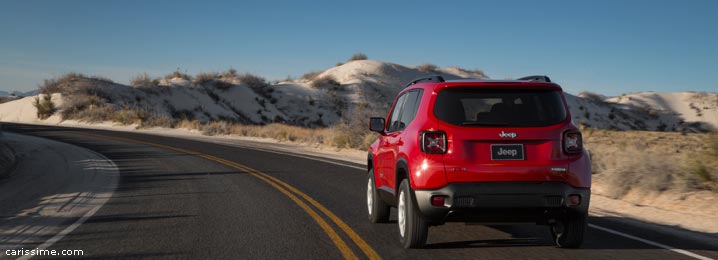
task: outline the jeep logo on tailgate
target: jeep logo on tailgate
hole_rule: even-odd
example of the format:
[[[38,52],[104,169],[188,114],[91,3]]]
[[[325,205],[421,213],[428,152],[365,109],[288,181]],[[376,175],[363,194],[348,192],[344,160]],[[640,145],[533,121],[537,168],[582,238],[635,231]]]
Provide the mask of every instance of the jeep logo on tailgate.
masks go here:
[[[518,135],[514,132],[506,132],[502,131],[499,135],[499,137],[504,138],[516,138],[517,136]]]
[[[524,148],[522,144],[491,144],[491,160],[524,160]]]

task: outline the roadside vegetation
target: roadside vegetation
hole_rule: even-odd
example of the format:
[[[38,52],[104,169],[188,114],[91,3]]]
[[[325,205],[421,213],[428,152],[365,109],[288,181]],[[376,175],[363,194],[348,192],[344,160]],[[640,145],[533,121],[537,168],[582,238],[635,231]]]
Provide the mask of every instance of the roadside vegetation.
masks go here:
[[[33,105],[37,110],[37,117],[40,119],[46,119],[53,115],[56,111],[56,109],[55,105],[51,99],[51,95],[49,94],[39,96],[35,97],[35,99],[33,103]]]
[[[134,125],[138,128],[162,127],[167,128],[179,128],[197,131],[205,135],[231,135],[247,137],[268,138],[317,146],[340,148],[366,149],[378,136],[365,129],[370,115],[367,104],[361,104],[351,112],[345,111],[345,118],[361,118],[361,120],[343,120],[330,126],[319,125],[314,128],[291,125],[279,120],[269,120],[264,124],[249,124],[240,122],[235,119],[215,118],[208,120],[200,120],[192,116],[191,111],[178,110],[169,104],[165,104],[171,113],[165,114],[152,111],[142,101],[149,95],[159,96],[169,94],[174,80],[181,79],[189,81],[218,103],[223,103],[222,92],[238,84],[246,85],[267,102],[278,102],[272,95],[274,90],[265,78],[247,73],[239,73],[232,68],[224,72],[205,72],[192,76],[178,70],[161,78],[153,78],[144,73],[131,78],[129,88],[106,79],[76,73],[72,73],[53,79],[46,80],[39,88],[43,94],[37,97],[34,103],[38,118],[45,119],[57,113],[64,120],[74,120],[90,123],[113,122],[119,125]],[[317,78],[318,73],[310,73],[304,78],[312,78],[311,87],[327,91],[334,103],[344,102],[337,93],[341,85],[332,77],[328,76]],[[121,88],[120,92],[134,100],[113,100],[112,92]],[[63,98],[62,105],[58,107],[52,102],[50,93],[59,93]],[[360,59],[362,55],[355,55],[354,59]],[[342,105],[344,111],[347,104]]]
[[[718,135],[714,133],[704,133],[684,134],[676,132],[628,131],[619,131],[588,129],[584,129],[584,141],[591,154],[595,186],[601,187],[594,192],[614,198],[621,198],[632,192],[656,193],[669,192],[686,192],[706,190],[718,192]]]

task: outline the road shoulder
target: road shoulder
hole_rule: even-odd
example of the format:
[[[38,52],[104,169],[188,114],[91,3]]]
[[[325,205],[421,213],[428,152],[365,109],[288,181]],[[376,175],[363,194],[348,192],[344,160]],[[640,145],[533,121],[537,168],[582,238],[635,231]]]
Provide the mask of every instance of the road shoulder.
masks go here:
[[[47,139],[9,133],[5,133],[1,139],[16,150],[17,164],[11,177],[0,181],[0,202],[3,206],[0,210],[0,259],[10,249],[47,247],[54,241],[61,239],[60,235],[68,233],[101,207],[112,195],[117,186],[119,176],[117,167],[109,160],[103,156],[87,149]]]

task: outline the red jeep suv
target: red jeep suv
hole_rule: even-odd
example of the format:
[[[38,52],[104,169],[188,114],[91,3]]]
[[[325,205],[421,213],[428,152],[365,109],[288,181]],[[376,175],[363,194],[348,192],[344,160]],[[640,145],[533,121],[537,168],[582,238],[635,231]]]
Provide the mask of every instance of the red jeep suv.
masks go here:
[[[427,239],[428,227],[452,221],[477,223],[518,222],[531,222],[548,226],[557,246],[573,248],[581,246],[586,227],[590,196],[591,177],[589,155],[582,147],[582,136],[572,121],[561,87],[545,76],[532,76],[513,81],[469,80],[446,81],[440,76],[431,76],[412,81],[396,98],[387,119],[374,117],[370,119],[370,130],[382,135],[368,149],[367,203],[369,219],[374,223],[389,221],[390,207],[396,207],[400,239],[405,248],[423,247]]]

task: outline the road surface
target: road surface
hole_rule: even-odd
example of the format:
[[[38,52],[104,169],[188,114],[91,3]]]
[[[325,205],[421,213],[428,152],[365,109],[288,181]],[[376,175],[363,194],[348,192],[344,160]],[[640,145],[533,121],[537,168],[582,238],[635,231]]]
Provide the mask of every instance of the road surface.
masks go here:
[[[113,161],[119,170],[119,181],[113,195],[97,212],[48,248],[58,250],[81,249],[84,255],[73,257],[80,259],[195,259],[199,258],[218,259],[363,259],[379,257],[385,259],[686,259],[718,259],[718,247],[713,243],[703,243],[682,237],[669,236],[650,229],[623,225],[621,221],[606,217],[592,217],[582,249],[560,249],[553,246],[546,227],[531,224],[510,226],[467,225],[456,223],[430,228],[427,249],[405,250],[400,247],[396,223],[370,224],[366,216],[365,194],[366,171],[362,165],[324,159],[320,161],[308,158],[191,140],[134,133],[84,129],[5,124],[6,131],[46,138],[83,147],[103,155]],[[25,248],[34,248],[39,245],[26,245]]]

